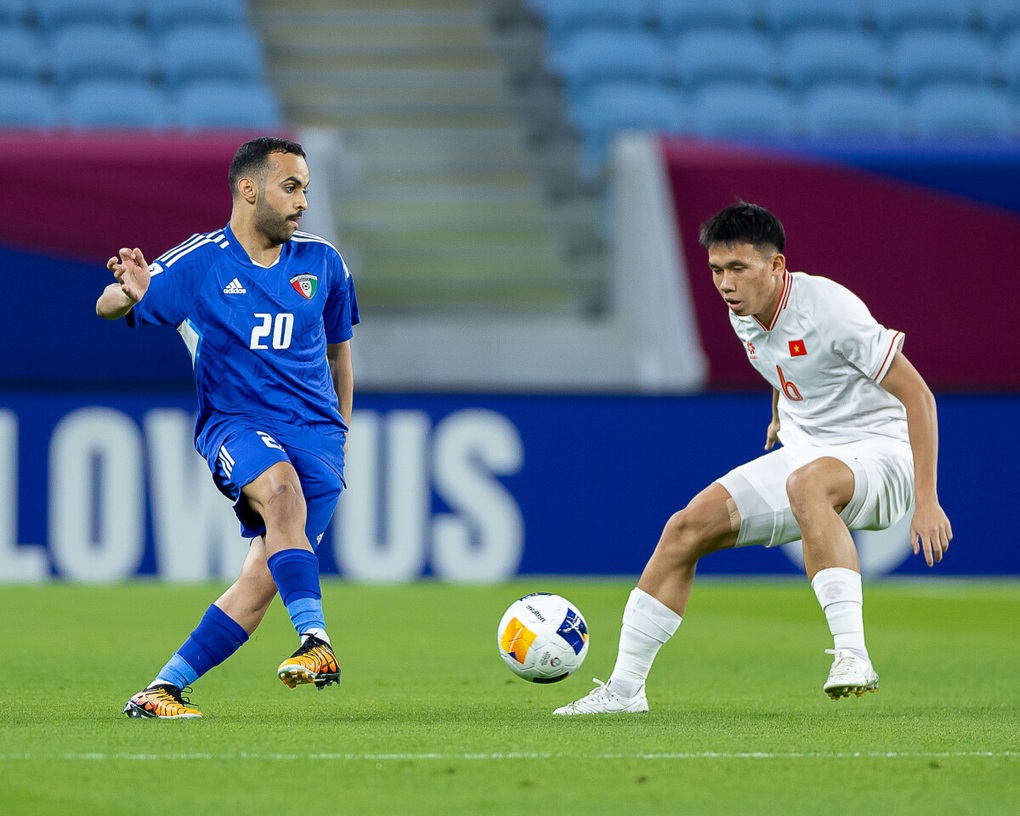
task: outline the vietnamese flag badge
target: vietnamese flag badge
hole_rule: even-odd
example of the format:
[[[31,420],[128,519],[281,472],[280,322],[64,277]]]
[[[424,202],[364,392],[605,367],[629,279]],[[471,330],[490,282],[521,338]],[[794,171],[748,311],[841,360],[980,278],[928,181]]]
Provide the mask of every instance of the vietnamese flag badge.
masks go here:
[[[789,343],[789,349],[791,357],[803,356],[807,354],[807,351],[803,340],[791,340]]]

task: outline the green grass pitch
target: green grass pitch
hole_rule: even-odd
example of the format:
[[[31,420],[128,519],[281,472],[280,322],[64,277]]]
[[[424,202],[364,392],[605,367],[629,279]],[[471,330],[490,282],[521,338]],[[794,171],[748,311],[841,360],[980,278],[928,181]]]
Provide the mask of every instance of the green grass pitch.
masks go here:
[[[914,814],[1016,814],[1020,807],[1020,582],[964,581],[874,582],[866,586],[865,614],[872,656],[882,679],[880,693],[832,702],[820,691],[831,659],[822,652],[832,643],[806,580],[700,581],[679,634],[661,652],[648,686],[651,714],[603,718],[553,718],[551,709],[586,693],[594,676],[606,679],[614,663],[621,611],[633,582],[546,578],[493,586],[456,586],[433,583],[373,587],[334,581],[324,584],[327,618],[344,670],[342,687],[287,689],[275,677],[275,667],[297,644],[279,601],[250,644],[198,683],[191,699],[205,718],[191,721],[128,720],[120,711],[128,696],[149,681],[222,587],[138,583],[109,587],[66,585],[0,587],[0,814],[185,814],[500,814]],[[497,656],[494,630],[504,609],[518,596],[534,590],[557,591],[577,604],[588,619],[592,640],[586,663],[578,674],[555,686],[534,686],[512,676]]]

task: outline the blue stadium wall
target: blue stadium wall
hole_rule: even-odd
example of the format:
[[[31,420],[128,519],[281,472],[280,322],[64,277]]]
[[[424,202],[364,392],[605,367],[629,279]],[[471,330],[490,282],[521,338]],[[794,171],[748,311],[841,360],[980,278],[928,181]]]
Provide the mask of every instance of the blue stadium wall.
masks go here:
[[[5,152],[5,180],[30,171],[31,205],[17,197],[18,184],[4,185],[5,212],[24,215],[0,228],[0,260],[8,301],[0,379],[0,581],[76,580],[113,581],[140,575],[180,581],[231,577],[246,550],[227,502],[218,495],[191,444],[194,400],[187,351],[174,331],[136,332],[94,317],[94,301],[109,278],[102,262],[125,240],[158,253],[194,232],[222,225],[230,214],[224,172],[235,138],[211,143],[121,142],[37,143],[39,161],[25,161],[26,141]],[[324,570],[359,580],[398,581],[432,575],[447,580],[492,581],[520,574],[638,574],[668,517],[709,481],[762,451],[770,398],[762,385],[719,377],[711,394],[681,397],[622,395],[357,394],[348,471],[349,489],[319,550]],[[912,279],[913,300],[938,317],[933,326],[901,306],[905,291],[888,278],[867,298],[877,315],[900,328],[888,313],[911,320],[908,343],[923,349],[926,334],[951,334],[983,366],[980,383],[957,360],[939,367],[937,354],[923,369],[938,391],[941,423],[940,492],[957,536],[937,575],[1020,575],[1020,554],[1003,512],[1012,506],[1020,400],[1013,308],[1019,278],[1010,267],[1017,243],[984,238],[966,246],[967,265],[926,269],[920,286]],[[866,572],[903,575],[929,573],[900,529],[858,537]],[[712,555],[699,567],[702,574],[796,574],[799,570],[796,549],[749,549]],[[729,155],[708,175],[701,154],[698,175],[684,177],[686,205],[712,210],[743,194],[740,181],[716,183],[735,166]],[[987,200],[973,216],[990,215],[1011,236],[1016,212]],[[782,165],[782,184],[796,190],[799,177],[808,158]],[[897,232],[904,244],[930,244],[923,222]],[[972,230],[960,223],[933,242],[967,242]],[[882,199],[846,204],[881,222]],[[732,337],[721,332],[709,355],[741,352]],[[961,192],[929,196],[928,206],[959,207]],[[777,160],[765,152],[757,157],[766,181]],[[924,195],[920,181],[908,179],[898,191]],[[814,208],[805,195],[802,212],[783,217],[795,224]],[[150,207],[139,187],[162,192]],[[976,311],[960,296],[962,280],[970,298],[982,306]],[[903,196],[886,202],[901,209]]]
[[[346,490],[338,516],[319,549],[323,569],[363,580],[400,581],[431,574],[448,580],[491,581],[522,574],[639,574],[665,520],[707,482],[760,452],[770,411],[768,394],[691,397],[444,395],[358,394]],[[87,392],[55,395],[37,393],[0,395],[0,576],[7,580],[44,580],[52,576],[101,582],[149,574],[182,581],[230,576],[245,552],[227,501],[214,492],[203,461],[190,449],[193,403],[191,394],[117,395]],[[956,535],[947,560],[935,569],[937,575],[1020,575],[1020,551],[1002,519],[1014,500],[1015,421],[1020,412],[1020,397],[944,395],[939,399],[942,434],[940,492]],[[713,555],[701,565],[701,573],[797,573],[795,555],[756,547]],[[910,555],[903,529],[896,537],[860,542],[868,573],[918,574],[928,572],[921,559]]]

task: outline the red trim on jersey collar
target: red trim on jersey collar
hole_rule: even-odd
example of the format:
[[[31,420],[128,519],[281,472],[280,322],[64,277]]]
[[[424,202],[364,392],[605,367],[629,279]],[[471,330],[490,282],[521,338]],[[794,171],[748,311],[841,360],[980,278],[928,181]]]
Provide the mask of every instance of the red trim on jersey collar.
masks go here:
[[[783,289],[775,312],[770,322],[767,326],[759,320],[755,314],[753,317],[765,331],[771,331],[775,326],[780,314],[785,308],[788,302],[792,288],[792,273],[788,270],[784,270]]]

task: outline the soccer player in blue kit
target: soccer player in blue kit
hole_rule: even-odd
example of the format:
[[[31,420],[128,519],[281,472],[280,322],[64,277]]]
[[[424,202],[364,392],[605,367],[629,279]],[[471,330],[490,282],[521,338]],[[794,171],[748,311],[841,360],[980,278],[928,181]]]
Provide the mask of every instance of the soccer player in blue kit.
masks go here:
[[[321,238],[297,230],[306,207],[309,172],[302,146],[287,140],[262,136],[240,146],[228,170],[233,207],[227,227],[194,236],[147,265],[140,249],[123,248],[106,264],[116,278],[97,300],[96,313],[107,320],[125,317],[131,326],[168,325],[176,327],[191,352],[199,407],[194,444],[208,464],[217,488],[232,501],[244,535],[253,539],[237,580],[208,608],[197,627],[147,687],[129,699],[123,713],[135,718],[196,718],[202,715],[183,695],[185,688],[235,652],[258,626],[278,591],[302,643],[278,668],[278,675],[287,686],[339,684],[340,668],[326,630],[315,549],[331,517],[342,489],[345,448],[353,401],[353,374],[350,341],[359,318],[353,280],[337,249]]]

